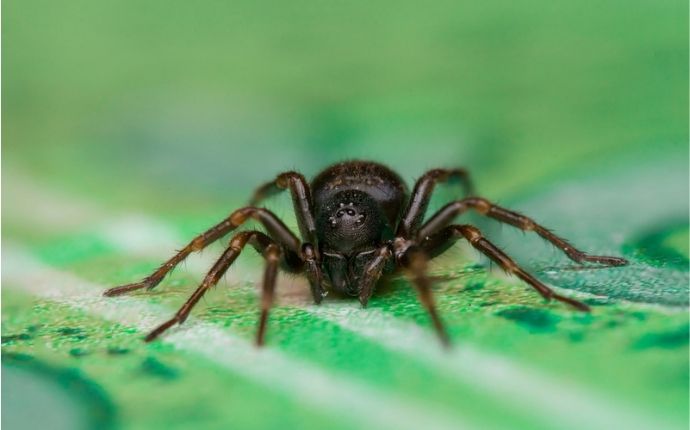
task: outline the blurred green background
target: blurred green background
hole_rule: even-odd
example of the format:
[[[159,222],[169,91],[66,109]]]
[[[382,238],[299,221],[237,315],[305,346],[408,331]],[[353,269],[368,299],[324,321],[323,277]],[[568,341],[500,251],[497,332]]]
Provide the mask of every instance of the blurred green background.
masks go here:
[[[530,263],[552,282],[581,292],[640,302],[604,305],[590,320],[546,305],[518,283],[489,276],[472,263],[449,260],[438,270],[470,278],[439,287],[440,303],[457,344],[473,344],[554,375],[567,375],[591,387],[684,425],[687,421],[688,3],[683,1],[550,1],[416,2],[120,1],[116,2],[8,0],[2,3],[3,143],[3,254],[8,243],[25,247],[45,263],[104,285],[133,281],[159,263],[161,258],[129,256],[94,232],[100,220],[138,213],[170,223],[183,242],[244,202],[255,186],[283,170],[297,169],[311,176],[330,163],[351,157],[384,161],[410,182],[426,169],[441,166],[469,167],[480,192],[493,200],[510,203],[561,230],[579,245],[629,257],[638,265],[633,271],[590,274],[558,272]],[[5,363],[23,369],[21,357],[37,360],[32,372],[63,382],[61,386],[98,386],[104,401],[88,408],[98,416],[73,419],[95,427],[110,425],[128,428],[186,428],[188,418],[204,428],[336,425],[327,413],[310,415],[302,403],[223,372],[192,354],[140,342],[141,331],[122,328],[66,305],[3,288],[3,351]],[[526,413],[495,414],[497,404],[447,380],[442,370],[414,365],[369,340],[346,334],[286,304],[278,309],[268,344],[284,353],[373,384],[385,392],[422,397],[486,428],[555,428]],[[252,339],[256,302],[251,284],[238,292],[215,292],[196,315],[221,327],[239,323],[239,336]],[[373,307],[428,327],[428,320],[402,282],[403,295],[392,293],[372,302]],[[174,311],[200,276],[181,270],[174,277],[173,292],[136,296]],[[3,381],[3,397],[26,384],[21,372],[10,374],[11,387]],[[660,283],[636,282],[636,273],[656,271]],[[581,184],[585,192],[565,194],[563,183]],[[30,415],[15,414],[12,427],[21,428]],[[597,204],[558,196],[586,196],[591,192]],[[205,393],[196,393],[193,377],[207,382]],[[145,408],[140,389],[156,393]],[[541,247],[530,258],[550,260]],[[532,314],[512,303],[545,310]],[[83,405],[84,391],[69,398]],[[279,214],[291,213],[284,198]],[[45,410],[69,410],[61,404]],[[192,414],[183,405],[199,407]]]
[[[410,179],[432,165],[456,163],[472,167],[481,189],[506,194],[566,169],[622,157],[634,149],[656,153],[673,149],[687,152],[687,3],[682,1],[484,2],[289,2],[102,2],[80,1],[59,2],[27,0],[4,3],[4,166],[26,168],[48,180],[98,197],[106,189],[105,204],[161,209],[160,192],[176,197],[164,200],[165,210],[184,210],[192,203],[207,204],[229,196],[246,196],[253,185],[285,168],[298,168],[311,175],[328,163],[344,158],[363,157],[387,161]],[[539,170],[529,169],[537,151]]]

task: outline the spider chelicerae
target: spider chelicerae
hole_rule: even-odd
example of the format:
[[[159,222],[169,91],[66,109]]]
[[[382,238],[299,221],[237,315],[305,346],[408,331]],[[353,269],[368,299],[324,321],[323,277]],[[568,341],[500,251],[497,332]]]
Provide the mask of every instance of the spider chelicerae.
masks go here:
[[[547,300],[555,299],[582,311],[590,311],[584,303],[557,293],[517,265],[511,258],[485,238],[475,226],[452,223],[458,216],[470,210],[526,231],[532,231],[562,250],[572,261],[609,266],[627,265],[627,260],[617,257],[588,255],[528,217],[496,205],[483,198],[475,196],[466,169],[435,169],[427,171],[416,182],[410,195],[401,177],[384,165],[365,161],[346,161],[329,167],[317,175],[309,185],[302,174],[292,171],[279,174],[276,179],[258,188],[248,206],[234,211],[224,220],[198,236],[150,275],[139,282],[108,289],[104,295],[113,296],[145,288],[150,290],[191,253],[202,249],[236,229],[250,219],[259,222],[267,231],[249,230],[236,233],[223,253],[191,296],[173,317],[150,332],[144,340],[151,341],[175,324],[182,324],[203,295],[218,282],[248,243],[266,259],[261,294],[261,306],[256,344],[263,345],[269,311],[273,302],[278,267],[289,272],[306,274],[314,301],[319,304],[329,289],[357,298],[366,307],[382,274],[402,269],[418,292],[419,300],[426,309],[442,342],[447,345],[449,339],[436,310],[431,292],[431,282],[426,273],[427,262],[445,251],[459,239],[464,239],[507,272],[515,275],[532,287]],[[296,236],[272,211],[256,206],[263,200],[285,190],[290,190],[301,237]],[[435,185],[457,180],[464,186],[466,197],[449,203],[423,222]]]

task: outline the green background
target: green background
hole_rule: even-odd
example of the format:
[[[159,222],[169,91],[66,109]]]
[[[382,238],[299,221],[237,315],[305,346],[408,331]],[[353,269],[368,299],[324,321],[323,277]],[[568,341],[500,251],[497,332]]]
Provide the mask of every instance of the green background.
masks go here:
[[[193,348],[165,340],[145,346],[141,326],[116,323],[73,301],[44,298],[54,280],[24,281],[16,274],[35,266],[14,264],[18,250],[44,265],[104,287],[140,279],[175,249],[243,203],[256,185],[289,168],[311,176],[330,163],[349,158],[376,159],[396,169],[409,182],[429,167],[461,165],[470,169],[481,195],[528,213],[585,249],[625,256],[634,262],[629,268],[573,271],[565,259],[536,240],[472,217],[493,239],[544,280],[594,305],[592,315],[582,315],[556,304],[545,304],[527,287],[494,271],[464,247],[434,265],[437,300],[455,344],[455,352],[428,362],[429,344],[410,355],[384,342],[385,326],[368,337],[320,315],[305,300],[304,285],[283,276],[279,303],[270,321],[267,350],[382,394],[378,401],[403,398],[457,420],[458,426],[486,428],[544,428],[579,427],[568,419],[580,413],[590,429],[605,423],[586,408],[564,417],[535,401],[532,409],[516,396],[495,395],[516,380],[473,385],[453,378],[448,368],[474,348],[571,387],[571,383],[612,403],[673,427],[688,428],[688,10],[686,2],[607,1],[603,2],[219,2],[56,2],[27,0],[3,2],[3,216],[3,423],[9,428],[35,428],[26,399],[36,399],[53,427],[189,428],[254,428],[393,427],[395,408],[351,417],[345,385],[341,412],[318,407],[295,391],[260,383],[244,370],[228,367]],[[255,326],[260,260],[249,252],[192,315],[226,333],[251,341]],[[430,339],[429,321],[402,277],[371,300],[372,313],[398,324],[414,323]],[[161,306],[164,316],[181,304],[202,275],[193,264],[179,270],[154,293],[136,294],[135,302]],[[288,199],[284,195],[269,205],[294,226]],[[351,302],[331,299],[326,309],[356,309]],[[219,244],[205,252],[207,265],[222,250]],[[432,207],[453,196],[453,190],[442,190]],[[564,393],[544,391],[545,397],[569,399]]]

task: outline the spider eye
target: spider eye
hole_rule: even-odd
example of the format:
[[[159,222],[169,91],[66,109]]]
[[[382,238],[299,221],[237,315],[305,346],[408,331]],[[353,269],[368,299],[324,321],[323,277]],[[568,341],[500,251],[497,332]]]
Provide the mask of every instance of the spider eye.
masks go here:
[[[337,211],[335,215],[337,218],[341,218],[345,216],[346,215],[349,217],[353,217],[358,214],[357,213],[354,209],[348,208],[346,209],[341,209]]]
[[[351,226],[361,226],[365,221],[367,216],[363,213],[358,211],[358,209],[341,203],[339,208],[333,215],[328,218],[329,223],[332,228]]]

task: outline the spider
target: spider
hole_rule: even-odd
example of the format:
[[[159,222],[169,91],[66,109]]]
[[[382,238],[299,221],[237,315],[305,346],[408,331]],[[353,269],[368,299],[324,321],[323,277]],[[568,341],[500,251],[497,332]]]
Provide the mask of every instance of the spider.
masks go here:
[[[420,302],[428,312],[436,332],[444,345],[449,345],[449,338],[436,310],[431,291],[431,281],[426,272],[427,262],[445,251],[459,239],[466,239],[476,249],[487,256],[509,274],[513,274],[532,287],[547,300],[555,299],[581,311],[590,311],[584,303],[557,293],[520,267],[507,255],[483,236],[476,227],[465,224],[452,224],[456,217],[470,210],[526,231],[533,231],[565,253],[570,259],[578,263],[594,263],[604,266],[620,266],[628,264],[627,260],[618,257],[589,255],[526,216],[496,205],[474,194],[468,174],[465,169],[435,169],[427,171],[416,182],[411,194],[398,174],[381,164],[365,161],[347,161],[327,167],[308,184],[303,175],[294,171],[285,172],[258,188],[247,206],[234,211],[225,219],[198,236],[150,275],[138,282],[108,289],[103,295],[114,296],[144,288],[150,290],[156,287],[168,273],[193,252],[199,251],[236,229],[249,220],[259,221],[267,232],[252,230],[238,232],[231,238],[229,245],[207,274],[199,286],[174,316],[149,333],[144,341],[152,341],[173,325],[183,323],[202,296],[218,282],[248,243],[265,258],[259,321],[256,339],[257,346],[263,345],[269,311],[273,302],[278,267],[292,273],[306,273],[314,302],[318,305],[329,290],[357,298],[365,308],[381,275],[401,268],[417,291]],[[272,211],[256,206],[263,200],[285,190],[290,191],[301,237],[296,236]],[[435,185],[456,181],[463,185],[466,197],[449,203],[423,222]]]

